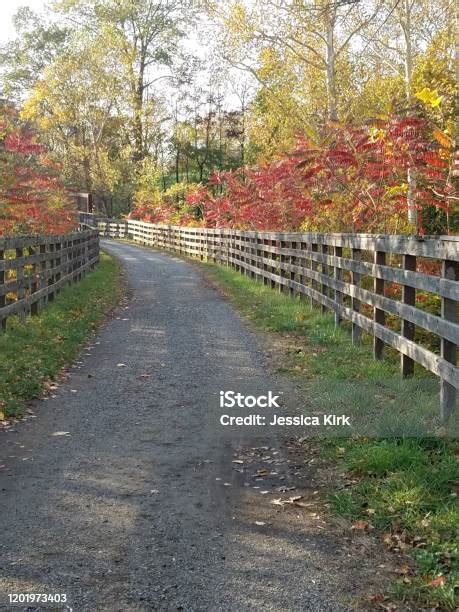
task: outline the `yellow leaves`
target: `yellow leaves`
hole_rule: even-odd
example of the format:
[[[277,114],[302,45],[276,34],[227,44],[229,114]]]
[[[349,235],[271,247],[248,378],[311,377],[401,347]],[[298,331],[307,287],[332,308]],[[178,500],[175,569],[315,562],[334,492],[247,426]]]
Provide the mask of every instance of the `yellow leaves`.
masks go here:
[[[247,23],[247,14],[245,8],[241,2],[235,2],[231,7],[228,20],[228,25],[231,25],[234,31],[240,30],[241,26]]]
[[[408,190],[408,184],[406,183],[401,183],[403,184],[393,186],[386,190],[386,195],[389,197],[393,197],[406,194]]]
[[[436,140],[442,145],[442,147],[449,149],[453,147],[453,143],[450,137],[443,131],[439,128],[435,127],[433,131],[433,135]]]
[[[370,138],[372,142],[376,142],[384,139],[385,133],[383,130],[375,127],[370,128]]]
[[[432,90],[425,86],[421,91],[415,93],[415,96],[425,104],[433,108],[439,107],[444,97],[439,95],[437,90]]]
[[[230,34],[232,34],[232,44],[234,48],[238,48],[240,44],[250,42],[253,36],[253,24],[251,24],[246,10],[242,2],[237,1],[232,4],[228,13],[224,18],[225,27]]]

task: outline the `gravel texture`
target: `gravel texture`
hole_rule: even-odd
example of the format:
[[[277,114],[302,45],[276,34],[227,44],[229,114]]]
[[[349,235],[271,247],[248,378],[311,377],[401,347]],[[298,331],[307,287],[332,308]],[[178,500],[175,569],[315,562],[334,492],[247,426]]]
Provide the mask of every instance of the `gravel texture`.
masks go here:
[[[87,348],[52,397],[32,404],[37,416],[0,435],[0,510],[1,524],[0,577],[1,609],[10,610],[6,593],[67,593],[68,606],[76,610],[291,610],[344,611],[343,596],[352,595],[360,571],[356,561],[352,570],[336,535],[317,529],[303,509],[285,511],[270,504],[279,485],[291,483],[291,475],[281,467],[286,455],[276,431],[253,432],[241,427],[226,431],[220,424],[219,391],[231,389],[252,394],[283,390],[286,403],[299,401],[287,383],[269,372],[256,336],[200,273],[196,265],[141,247],[105,241],[104,248],[122,261],[129,279],[130,297]],[[263,452],[277,459],[270,466],[272,480],[253,476],[263,463]]]

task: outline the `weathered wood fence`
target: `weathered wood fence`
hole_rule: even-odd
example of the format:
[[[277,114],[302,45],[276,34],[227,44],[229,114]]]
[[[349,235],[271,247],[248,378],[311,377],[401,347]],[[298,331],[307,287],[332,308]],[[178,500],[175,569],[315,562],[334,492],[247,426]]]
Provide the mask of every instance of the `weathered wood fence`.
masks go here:
[[[97,230],[88,230],[65,235],[41,235],[0,238],[0,329],[5,331],[8,317],[15,314],[23,318],[29,314],[37,314],[43,305],[53,300],[55,296],[64,285],[80,280],[84,274],[95,266],[99,259],[99,234]]]
[[[292,295],[308,296],[312,304],[334,312],[337,326],[344,319],[352,322],[352,342],[358,342],[362,329],[373,337],[375,358],[382,359],[385,345],[395,348],[401,354],[401,373],[406,376],[413,374],[415,362],[440,377],[442,418],[448,418],[454,409],[459,381],[459,371],[456,365],[456,349],[459,342],[459,327],[457,323],[459,238],[450,236],[419,239],[414,237],[355,234],[336,234],[249,232],[226,229],[187,228],[156,225],[131,220],[119,222],[99,222],[100,234],[118,238],[128,237],[139,243],[231,266],[237,270]],[[430,305],[429,309],[416,299],[417,291]]]

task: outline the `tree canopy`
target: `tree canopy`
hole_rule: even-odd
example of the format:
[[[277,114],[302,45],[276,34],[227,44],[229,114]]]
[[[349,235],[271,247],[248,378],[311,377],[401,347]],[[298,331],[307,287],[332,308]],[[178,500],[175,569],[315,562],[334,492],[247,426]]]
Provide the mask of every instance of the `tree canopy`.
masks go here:
[[[15,16],[16,37],[0,50],[0,71],[3,95],[14,103],[24,127],[37,132],[65,186],[93,194],[99,211],[106,215],[127,214],[151,220],[198,224],[231,224],[240,227],[358,231],[449,232],[454,230],[453,152],[455,147],[453,120],[455,95],[453,5],[451,0],[269,0],[208,0],[198,3],[179,0],[57,0],[42,16],[23,8]]]

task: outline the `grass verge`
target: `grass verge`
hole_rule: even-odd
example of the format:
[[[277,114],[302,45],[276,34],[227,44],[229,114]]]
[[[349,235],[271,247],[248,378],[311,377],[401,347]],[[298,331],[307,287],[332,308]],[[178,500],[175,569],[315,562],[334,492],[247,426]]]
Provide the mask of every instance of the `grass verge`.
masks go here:
[[[41,394],[46,384],[56,376],[62,368],[77,356],[82,344],[120,300],[122,290],[119,264],[102,252],[99,266],[80,282],[64,289],[38,316],[28,318],[24,325],[14,317],[8,320],[8,330],[0,336],[0,411],[7,417],[21,416],[27,401]]]
[[[404,601],[409,609],[453,610],[457,604],[455,593],[459,585],[458,544],[459,512],[455,487],[459,480],[456,440],[431,435],[433,431],[443,433],[437,421],[438,403],[438,380],[420,370],[413,379],[400,380],[397,355],[389,350],[384,361],[373,361],[370,339],[364,337],[360,345],[352,346],[346,324],[337,329],[331,316],[310,308],[307,303],[271,289],[230,269],[206,264],[207,273],[239,309],[260,329],[283,339],[282,369],[304,381],[308,404],[311,408],[338,414],[351,412],[362,423],[362,430],[352,437],[320,440],[322,457],[337,474],[344,474],[346,485],[336,479],[334,490],[329,492],[328,502],[333,512],[350,520],[356,528],[375,531],[384,546],[407,555],[410,562],[401,567],[391,593],[374,595],[372,601],[386,609],[393,609],[388,601]],[[365,423],[371,423],[371,430],[365,430]]]

